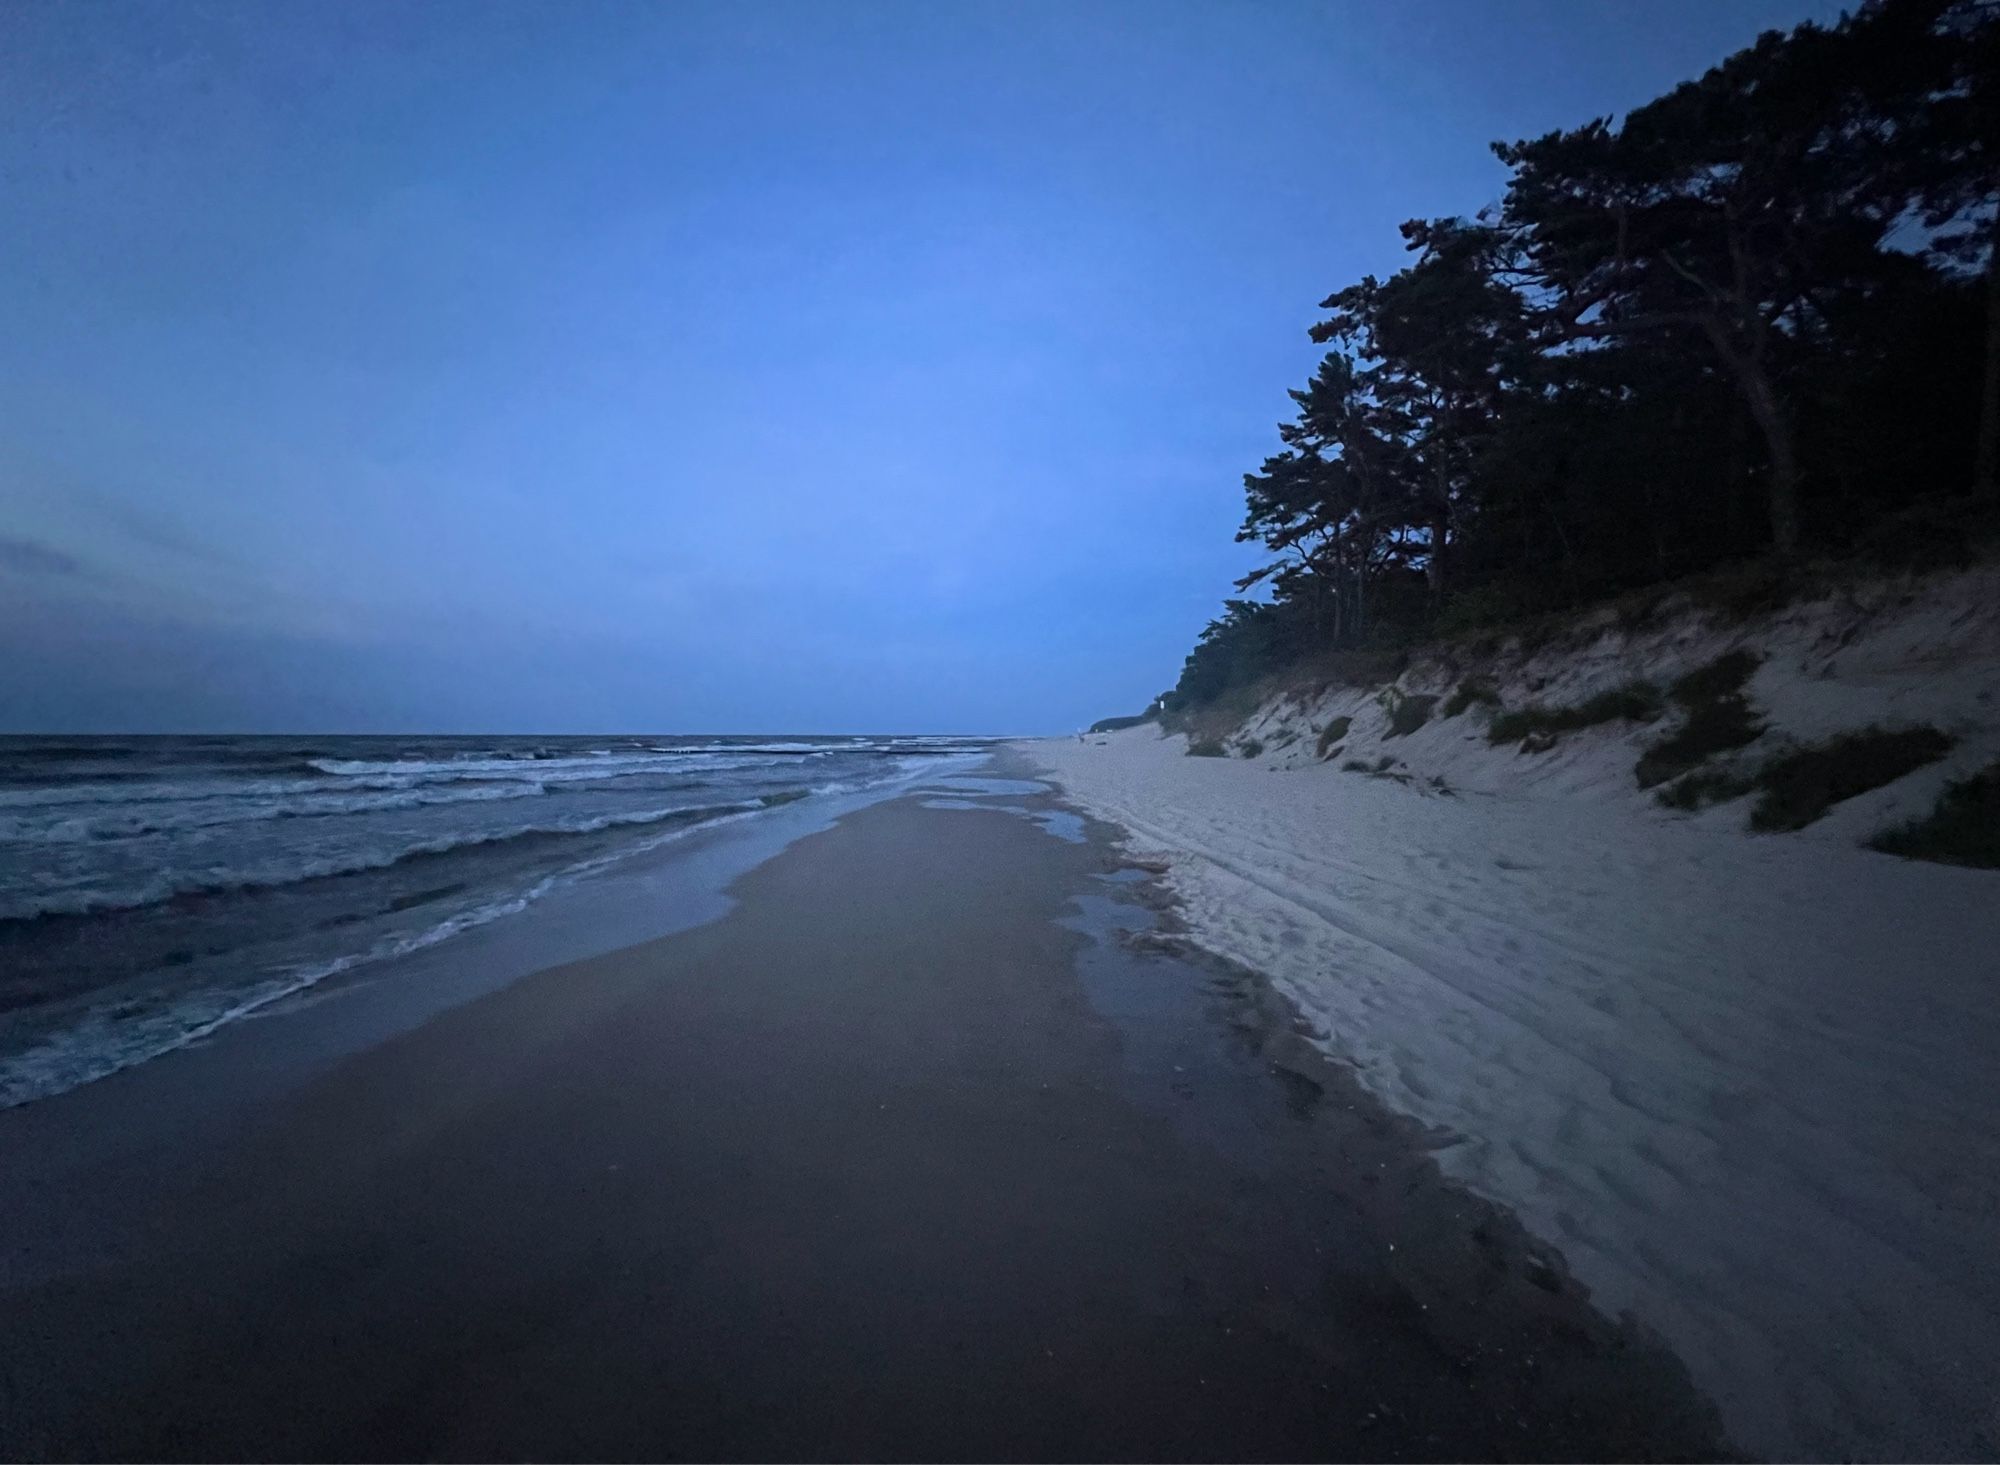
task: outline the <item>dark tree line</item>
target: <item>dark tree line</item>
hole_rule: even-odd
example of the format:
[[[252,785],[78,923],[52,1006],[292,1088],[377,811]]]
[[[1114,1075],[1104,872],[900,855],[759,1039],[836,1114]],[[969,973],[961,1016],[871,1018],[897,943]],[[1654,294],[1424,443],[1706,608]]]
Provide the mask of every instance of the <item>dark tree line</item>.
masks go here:
[[[1281,450],[1245,478],[1248,511],[1239,535],[1273,554],[1238,590],[1265,584],[1269,599],[1229,601],[1189,659],[1173,701],[1192,706],[1316,648],[1372,646],[1578,603],[1747,557],[1847,552],[1889,518],[1927,500],[1977,513],[2000,500],[2000,0],[1875,0],[1836,24],[1770,33],[1705,74],[1625,116],[1493,148],[1511,172],[1503,202],[1478,216],[1404,223],[1411,263],[1388,279],[1366,278],[1329,296],[1311,337],[1331,348],[1280,430]]]

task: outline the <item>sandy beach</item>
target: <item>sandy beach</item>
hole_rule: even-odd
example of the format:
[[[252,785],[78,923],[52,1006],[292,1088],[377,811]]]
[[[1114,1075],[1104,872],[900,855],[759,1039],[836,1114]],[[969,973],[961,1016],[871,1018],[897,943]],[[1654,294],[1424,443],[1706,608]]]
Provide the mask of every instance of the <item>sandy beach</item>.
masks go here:
[[[1368,776],[1324,763],[1184,756],[1185,739],[1148,726],[1106,738],[1034,744],[1036,764],[1074,800],[1129,832],[1131,857],[1158,860],[1195,943],[1268,976],[1309,1023],[1316,1042],[1384,1103],[1454,1138],[1438,1157],[1447,1173],[1508,1209],[1562,1254],[1604,1307],[1655,1327],[1721,1410],[1730,1439],[1752,1456],[1775,1459],[1989,1459],[2000,1445],[2000,1271],[1995,1268],[1995,1175],[2000,1175],[1999,1028],[1991,998],[2000,924],[1989,872],[1892,858],[1838,841],[1749,837],[1731,824],[1675,821],[1643,805],[1506,783],[1490,788]],[[1477,729],[1446,721],[1424,731],[1425,747],[1507,768]],[[1551,779],[1618,757],[1614,739],[1584,739],[1543,761]],[[1390,745],[1420,760],[1417,737]]]
[[[1706,4],[566,4],[540,0],[43,1],[0,11],[0,163],[8,207],[0,381],[0,1462],[48,1460],[2000,1460],[2000,0],[1712,0]]]
[[[728,915],[670,937],[536,974],[329,1065],[164,1172],[113,1156],[80,1157],[126,1213],[120,1245],[11,1273],[0,1353],[0,1454],[73,1458],[1673,1458],[1717,1453],[1716,1415],[1660,1344],[1599,1314],[1563,1266],[1504,1212],[1442,1177],[1419,1127],[1392,1116],[1294,1031],[1289,1009],[1253,977],[1175,953],[1152,874],[1120,858],[1108,827],[1079,818],[1035,783],[952,781],[852,813],[738,879]],[[0,1143],[63,1124],[64,1104],[116,1104],[193,1051],[0,1117]],[[76,1233],[120,1218],[74,1215]]]

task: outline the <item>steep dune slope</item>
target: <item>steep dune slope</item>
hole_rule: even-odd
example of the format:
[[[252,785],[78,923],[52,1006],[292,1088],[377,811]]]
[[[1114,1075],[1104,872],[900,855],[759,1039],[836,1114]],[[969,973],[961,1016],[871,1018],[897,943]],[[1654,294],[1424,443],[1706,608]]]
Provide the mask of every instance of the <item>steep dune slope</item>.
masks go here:
[[[1447,1171],[1518,1210],[1613,1310],[1630,1309],[1679,1348],[1746,1450],[1767,1456],[1978,1458],[2000,1451],[2000,873],[1901,860],[1857,847],[1881,825],[1927,808],[1942,784],[1996,757],[1994,581],[1975,575],[1849,594],[1726,627],[1680,611],[1636,632],[1591,627],[1565,645],[1416,660],[1398,683],[1404,695],[1447,698],[1468,675],[1489,676],[1507,703],[1571,704],[1644,673],[1661,684],[1743,646],[1761,658],[1746,691],[1769,730],[1730,757],[1755,760],[1856,727],[1932,724],[1958,739],[1945,759],[1841,805],[1799,834],[1748,836],[1740,799],[1692,816],[1664,811],[1634,780],[1635,759],[1673,720],[1572,731],[1538,754],[1489,743],[1481,709],[1394,735],[1378,691],[1336,688],[1267,705],[1234,742],[1267,745],[1256,758],[1185,757],[1186,739],[1150,727],[1032,749],[1073,798],[1128,830],[1137,851],[1164,858],[1193,942],[1265,973],[1292,998],[1319,1041],[1389,1102],[1436,1126]],[[1352,720],[1333,758],[1319,760],[1319,732],[1337,716]],[[1406,780],[1340,771],[1387,757]]]

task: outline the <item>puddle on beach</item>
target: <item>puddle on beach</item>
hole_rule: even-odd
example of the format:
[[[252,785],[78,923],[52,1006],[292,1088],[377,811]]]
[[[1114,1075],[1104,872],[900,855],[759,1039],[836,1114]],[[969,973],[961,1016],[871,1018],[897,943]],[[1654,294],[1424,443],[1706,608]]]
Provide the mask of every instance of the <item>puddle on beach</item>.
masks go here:
[[[1060,809],[1034,810],[1021,805],[983,802],[970,798],[926,798],[921,806],[930,809],[955,810],[979,810],[1011,813],[1030,819],[1049,833],[1071,844],[1084,844],[1087,838],[1084,822],[1081,816]]]
[[[1279,1139],[1309,1117],[1323,1095],[1322,1085],[1293,1066],[1273,1061],[1270,1050],[1284,1034],[1279,998],[1260,989],[1254,979],[1134,941],[1158,929],[1156,910],[1131,897],[1152,873],[1132,865],[1089,876],[1097,889],[1078,893],[1060,924],[1088,938],[1075,960],[1086,1001],[1119,1032],[1127,1097],[1168,1117],[1187,1138],[1215,1148],[1262,1173],[1272,1173],[1287,1160]],[[1090,842],[1084,817],[1038,798],[1035,806],[1014,800],[1054,793],[1048,784],[1024,780],[963,775],[935,780],[924,788],[924,808],[1000,812],[1024,818],[1073,846]]]
[[[918,788],[917,792],[945,791],[962,795],[1018,797],[1053,794],[1054,788],[1046,782],[969,774],[943,776],[927,781]]]
[[[1273,1173],[1288,1161],[1285,1141],[1299,1121],[1309,1120],[1324,1092],[1318,1082],[1271,1057],[1269,1050],[1281,1019],[1251,979],[1133,941],[1158,928],[1157,914],[1124,894],[1149,878],[1145,870],[1127,868],[1092,877],[1110,890],[1074,896],[1073,913],[1060,923],[1089,939],[1076,956],[1076,970],[1089,1003],[1119,1031],[1128,1097],[1142,1106],[1167,1115],[1186,1137],[1218,1150],[1260,1173]]]

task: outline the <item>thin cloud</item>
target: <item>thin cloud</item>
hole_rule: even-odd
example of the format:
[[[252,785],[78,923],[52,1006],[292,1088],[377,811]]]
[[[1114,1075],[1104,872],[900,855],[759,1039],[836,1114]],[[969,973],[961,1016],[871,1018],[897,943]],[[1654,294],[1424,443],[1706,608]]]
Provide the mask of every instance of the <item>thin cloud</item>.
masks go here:
[[[28,575],[74,578],[85,574],[85,566],[72,555],[34,540],[9,536],[0,536],[0,569]]]

